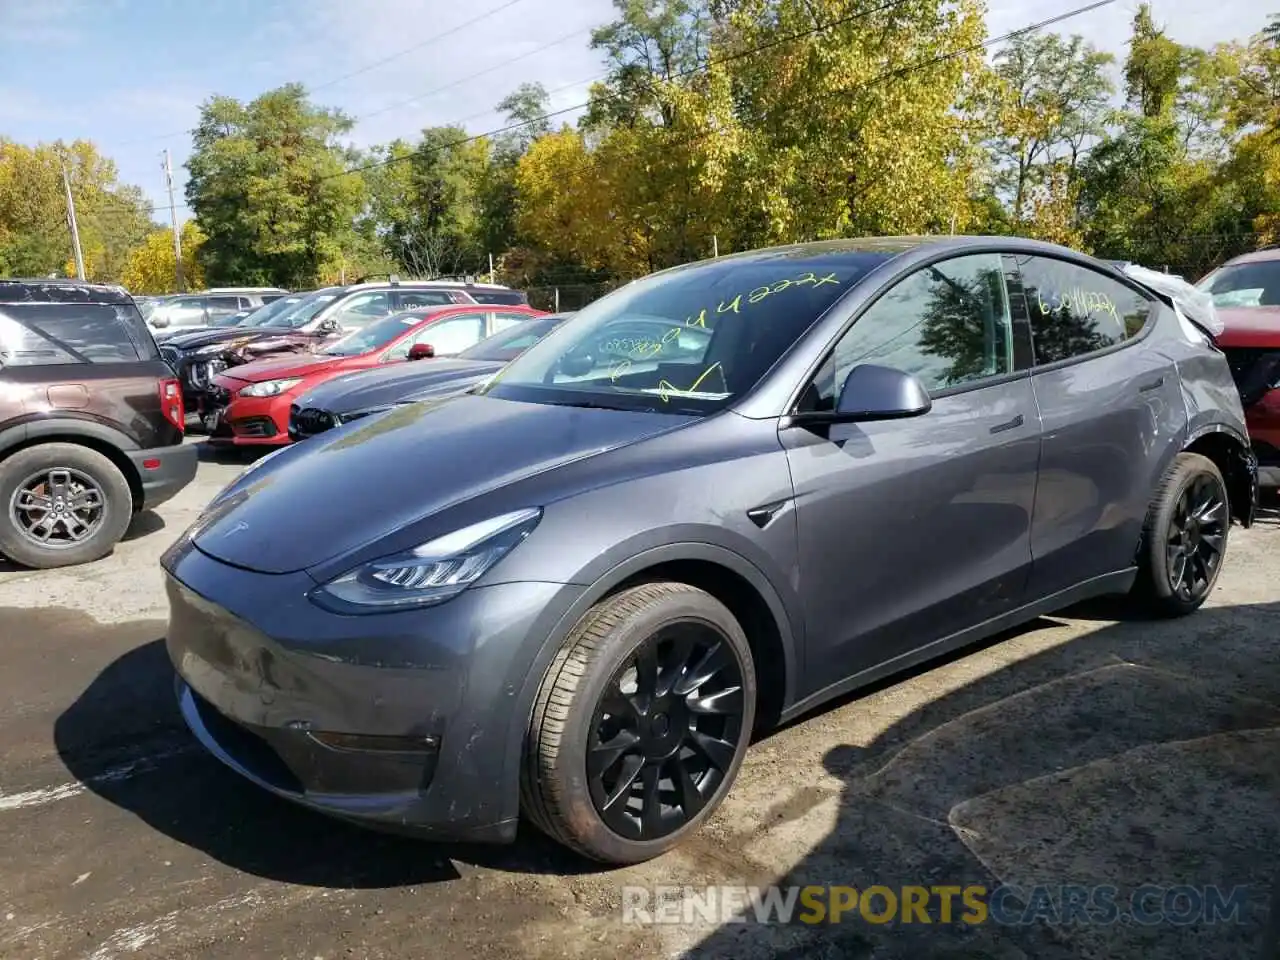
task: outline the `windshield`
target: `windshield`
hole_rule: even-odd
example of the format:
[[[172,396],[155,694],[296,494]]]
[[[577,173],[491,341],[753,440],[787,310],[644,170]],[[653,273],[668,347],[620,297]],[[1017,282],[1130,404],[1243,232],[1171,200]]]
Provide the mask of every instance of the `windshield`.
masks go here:
[[[258,327],[264,325],[273,318],[280,315],[305,300],[307,295],[290,295],[275,300],[251,312],[246,316],[242,316],[235,326],[243,327]]]
[[[295,329],[304,325],[312,319],[329,303],[338,297],[341,291],[336,288],[314,292],[262,323],[257,325],[269,328],[282,328]]]
[[[539,341],[564,321],[563,317],[555,317],[522,322],[511,328],[481,341],[474,346],[457,354],[458,359],[508,362]]]
[[[390,343],[423,321],[424,317],[423,313],[403,313],[376,320],[327,346],[320,352],[327,355],[344,356],[358,355],[377,349]]]
[[[1245,262],[1225,266],[1207,276],[1197,285],[1199,289],[1212,295],[1215,307],[1247,307],[1280,306],[1280,259]]]
[[[511,400],[687,413],[711,413],[749,391],[829,306],[888,255],[836,249],[797,248],[770,253],[718,259],[658,274],[625,286],[590,305],[506,367],[482,392]]]

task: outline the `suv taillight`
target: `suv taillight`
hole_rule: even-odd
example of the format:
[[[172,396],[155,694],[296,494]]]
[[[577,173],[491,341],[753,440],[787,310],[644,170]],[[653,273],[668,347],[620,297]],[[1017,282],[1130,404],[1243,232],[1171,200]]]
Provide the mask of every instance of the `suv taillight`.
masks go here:
[[[159,381],[159,392],[163,414],[167,420],[181,431],[185,431],[185,413],[182,392],[179,379],[174,378],[166,378]]]

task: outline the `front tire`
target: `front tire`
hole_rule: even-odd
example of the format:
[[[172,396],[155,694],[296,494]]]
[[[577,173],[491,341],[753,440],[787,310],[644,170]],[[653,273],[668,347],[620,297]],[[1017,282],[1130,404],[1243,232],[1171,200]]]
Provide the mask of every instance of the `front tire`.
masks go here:
[[[543,833],[591,859],[614,864],[638,863],[661,855],[710,818],[733,784],[748,746],[755,716],[756,678],[750,647],[740,625],[725,606],[706,592],[684,584],[667,582],[638,585],[600,601],[586,614],[566,640],[545,676],[534,707],[525,753],[521,789],[523,812]]]
[[[46,569],[82,564],[108,555],[127,530],[134,510],[129,484],[119,469],[104,454],[76,444],[46,443],[24,449],[0,462],[0,554],[31,568]]]
[[[1134,589],[1135,597],[1157,616],[1170,617],[1184,616],[1197,610],[1209,596],[1222,568],[1230,526],[1230,513],[1227,489],[1220,471],[1212,461],[1200,454],[1180,453],[1163,479],[1147,514],[1139,557],[1139,575]]]

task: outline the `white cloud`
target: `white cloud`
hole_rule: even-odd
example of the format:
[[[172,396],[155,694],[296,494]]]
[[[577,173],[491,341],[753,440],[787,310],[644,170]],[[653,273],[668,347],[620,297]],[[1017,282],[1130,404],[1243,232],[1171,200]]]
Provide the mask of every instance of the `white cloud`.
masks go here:
[[[37,44],[48,46],[65,46],[77,43],[83,38],[76,26],[78,13],[85,0],[0,0],[0,36],[6,43]]]

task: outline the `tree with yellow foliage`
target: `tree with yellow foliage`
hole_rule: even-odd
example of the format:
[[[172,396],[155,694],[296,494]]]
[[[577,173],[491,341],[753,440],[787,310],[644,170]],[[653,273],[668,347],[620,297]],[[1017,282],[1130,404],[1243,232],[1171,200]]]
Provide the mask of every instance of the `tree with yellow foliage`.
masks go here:
[[[121,276],[121,283],[134,294],[164,294],[177,292],[173,231],[169,229],[159,229],[149,234],[141,245],[130,253]],[[199,289],[204,285],[203,273],[198,260],[199,250],[206,238],[192,219],[183,224],[180,235],[182,251],[184,285],[188,290]]]

